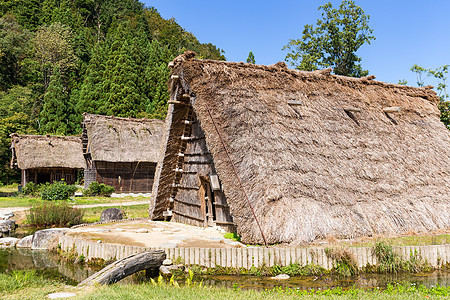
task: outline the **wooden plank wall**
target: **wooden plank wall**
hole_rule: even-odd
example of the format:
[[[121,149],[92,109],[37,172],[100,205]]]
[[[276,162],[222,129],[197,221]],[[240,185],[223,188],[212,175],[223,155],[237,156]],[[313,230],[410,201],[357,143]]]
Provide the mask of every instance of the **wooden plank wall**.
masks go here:
[[[147,251],[155,249],[163,249],[166,253],[168,258],[181,260],[187,265],[198,265],[206,267],[213,267],[217,266],[241,268],[249,269],[253,266],[257,267],[262,265],[271,266],[287,266],[292,263],[297,263],[301,265],[313,264],[330,270],[337,263],[325,255],[325,248],[314,247],[312,248],[266,248],[262,247],[232,248],[150,248],[100,243],[75,238],[66,236],[60,236],[59,241],[62,250],[67,252],[74,251],[80,255],[82,254],[88,259],[95,257],[106,259],[120,259],[135,253]],[[450,244],[444,245],[416,246],[400,246],[394,247],[394,251],[401,255],[403,259],[407,260],[416,252],[420,254],[422,258],[435,267],[441,266],[450,262]],[[375,265],[377,261],[370,247],[363,247],[353,248],[347,248],[347,250],[352,252],[360,268],[368,264]]]
[[[96,175],[96,182],[107,184],[113,186],[116,190],[116,192],[138,192],[147,193],[152,191],[153,182],[155,173],[156,163],[146,162],[133,162],[129,163],[123,162],[109,162],[95,161]]]

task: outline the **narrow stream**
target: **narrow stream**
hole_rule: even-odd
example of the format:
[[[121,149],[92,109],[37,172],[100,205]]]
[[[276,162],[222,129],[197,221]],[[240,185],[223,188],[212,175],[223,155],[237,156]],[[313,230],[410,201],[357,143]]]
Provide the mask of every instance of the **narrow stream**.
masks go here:
[[[259,290],[272,289],[277,287],[306,290],[313,289],[327,289],[335,287],[349,288],[354,287],[366,289],[383,288],[390,284],[424,285],[428,287],[439,285],[444,286],[450,285],[450,271],[436,271],[431,273],[417,274],[366,274],[345,278],[327,275],[319,277],[313,276],[292,277],[287,280],[273,280],[268,277],[252,276],[221,275],[201,276],[195,276],[194,281],[203,281],[203,285],[210,286]],[[47,251],[41,251],[25,249],[9,249],[7,250],[0,250],[0,273],[8,273],[14,270],[35,270],[47,277],[56,279],[70,285],[76,285],[83,280],[96,272],[93,269],[86,267],[58,261],[57,257]],[[124,283],[133,283],[137,281],[133,278],[128,278],[122,281]],[[184,280],[179,283],[183,284]]]

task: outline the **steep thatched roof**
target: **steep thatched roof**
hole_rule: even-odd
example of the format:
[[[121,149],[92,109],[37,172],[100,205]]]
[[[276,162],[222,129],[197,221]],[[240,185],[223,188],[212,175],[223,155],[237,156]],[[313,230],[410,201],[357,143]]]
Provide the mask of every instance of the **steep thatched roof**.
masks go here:
[[[120,162],[157,162],[160,151],[160,145],[164,123],[162,120],[140,119],[122,118],[90,114],[85,113],[83,116],[88,138],[88,151],[90,151],[93,160],[99,161]]]
[[[262,238],[221,142],[221,136],[228,149],[269,243],[310,241],[328,236],[347,238],[364,235],[410,231],[428,231],[450,228],[450,133],[440,121],[436,94],[428,88],[416,88],[374,81],[372,77],[357,79],[331,75],[327,72],[306,72],[287,69],[283,62],[273,66],[265,66],[179,57],[174,62],[173,73],[184,89],[181,93],[189,93],[191,103],[202,127],[235,222],[243,241],[249,243],[263,243]],[[156,199],[167,203],[167,199]]]
[[[58,136],[22,135],[18,135],[16,132],[11,135],[11,147],[13,152],[12,163],[11,167],[15,167],[13,162],[17,162],[17,167],[21,169],[46,168],[52,168],[57,167],[79,169],[85,168],[85,161],[83,157],[82,150],[81,140],[79,137],[69,136]]]

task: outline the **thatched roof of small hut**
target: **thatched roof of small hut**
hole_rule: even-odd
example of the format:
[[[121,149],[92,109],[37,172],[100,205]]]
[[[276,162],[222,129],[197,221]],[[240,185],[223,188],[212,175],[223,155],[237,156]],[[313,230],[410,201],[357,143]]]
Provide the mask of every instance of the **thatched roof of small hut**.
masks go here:
[[[14,167],[15,162],[17,163],[17,167],[21,169],[48,168],[54,168],[59,167],[64,168],[81,169],[85,168],[85,161],[83,157],[82,150],[81,140],[79,137],[69,136],[52,136],[48,135],[44,136],[38,135],[20,135],[14,132],[11,136],[11,146],[13,154],[11,167]]]
[[[84,113],[84,124],[87,131],[88,141],[88,151],[92,154],[92,159],[97,161],[120,162],[157,162],[159,157],[164,121],[160,120],[123,118],[90,114]]]
[[[422,232],[450,228],[450,133],[439,120],[438,97],[430,88],[417,88],[375,81],[373,76],[359,79],[332,75],[326,70],[309,72],[287,69],[284,63],[269,66],[195,59],[189,54],[173,60],[173,73],[184,90],[171,92],[191,94],[190,101],[202,127],[235,222],[243,241],[247,243],[263,243],[262,238],[223,146],[222,139],[227,147],[252,204],[263,231],[269,243],[310,241],[329,236],[344,238],[410,231]]]

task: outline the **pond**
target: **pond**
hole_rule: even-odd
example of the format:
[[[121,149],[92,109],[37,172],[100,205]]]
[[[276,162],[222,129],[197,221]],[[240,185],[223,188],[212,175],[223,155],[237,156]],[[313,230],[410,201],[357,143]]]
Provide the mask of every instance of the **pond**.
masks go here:
[[[442,271],[444,270],[430,273],[416,274],[364,274],[346,278],[328,275],[320,276],[310,276],[292,277],[287,280],[273,280],[268,277],[252,276],[221,275],[199,276],[194,278],[195,281],[203,281],[203,285],[212,286],[258,290],[271,289],[278,287],[297,289],[327,289],[335,287],[349,288],[354,287],[366,289],[380,288],[383,289],[389,284],[409,284],[424,285],[428,287],[439,285],[444,286],[450,285],[450,271]],[[67,284],[72,285],[76,285],[83,280],[95,273],[95,270],[87,267],[59,261],[56,255],[52,254],[47,251],[41,251],[25,249],[15,249],[11,250],[0,250],[0,273],[10,272],[14,270],[37,270],[45,276],[49,278],[54,278]],[[124,283],[134,283],[139,281],[136,278],[126,278]]]

